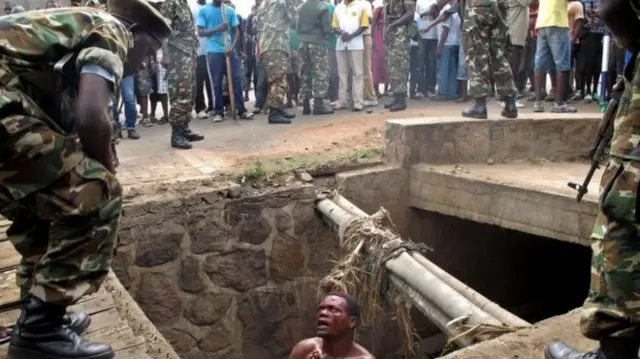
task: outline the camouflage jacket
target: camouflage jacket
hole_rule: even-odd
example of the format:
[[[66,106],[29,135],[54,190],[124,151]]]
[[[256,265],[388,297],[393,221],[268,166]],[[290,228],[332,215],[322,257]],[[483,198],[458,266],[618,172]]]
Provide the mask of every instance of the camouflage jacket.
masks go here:
[[[9,136],[23,136],[44,123],[55,131],[65,135],[69,132],[60,124],[72,123],[79,71],[86,65],[98,65],[111,72],[115,76],[116,86],[122,76],[123,64],[128,50],[132,44],[131,34],[123,24],[102,10],[90,8],[60,8],[55,10],[26,12],[0,17],[0,24],[0,92],[0,124]],[[64,141],[47,138],[39,138],[42,142],[29,143],[28,156],[17,143],[7,142],[7,146],[13,146],[13,150],[4,151],[0,162],[0,183],[11,187],[11,194],[16,200],[46,185],[44,178],[55,178],[56,174],[66,173],[82,159],[83,154],[72,151],[75,142],[71,136]],[[23,168],[28,168],[30,173],[38,174],[43,183],[20,175]],[[65,58],[69,59],[63,70],[64,76],[54,70],[54,66]],[[58,157],[64,152],[70,156],[63,159]]]
[[[387,17],[386,22],[389,23],[396,20],[400,18],[407,13],[414,13],[416,8],[416,0],[384,0],[383,2],[386,9],[386,15]]]
[[[198,42],[196,32],[192,11],[188,4],[187,0],[166,0],[162,5],[160,13],[170,22],[170,24],[173,30],[172,36],[168,39],[168,45],[190,54],[195,52],[198,46]]]
[[[614,122],[614,129],[611,147],[611,155],[631,160],[640,160],[640,62],[639,64],[640,57],[635,54],[624,69],[625,87]]]
[[[296,25],[296,14],[295,5],[293,0],[265,0],[258,10],[257,16],[259,36],[259,47],[260,53],[268,51],[281,51],[289,53],[289,28]]]

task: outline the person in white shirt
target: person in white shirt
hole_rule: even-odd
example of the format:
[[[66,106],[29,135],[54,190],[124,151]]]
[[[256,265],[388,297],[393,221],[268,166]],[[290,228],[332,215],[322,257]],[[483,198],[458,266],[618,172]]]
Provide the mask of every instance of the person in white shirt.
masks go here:
[[[454,13],[436,27],[438,35],[438,44],[436,50],[436,55],[438,58],[438,73],[437,77],[438,91],[437,100],[454,100],[458,98],[457,72],[458,68],[458,52],[460,41],[460,31],[461,24],[459,15]],[[451,4],[446,4],[439,13],[442,14],[451,7]]]
[[[426,95],[430,97],[435,96],[437,65],[436,49],[438,43],[437,28],[431,28],[428,32],[421,31],[421,44],[422,58],[424,62],[422,67],[423,79],[420,85],[420,93],[416,93],[417,97]],[[436,0],[418,0],[416,3],[416,11],[421,19],[420,31],[426,29],[433,21],[437,14]]]
[[[339,100],[334,104],[334,108],[339,109],[345,108],[348,102],[347,98],[347,94],[349,86],[349,80],[348,76],[351,72],[351,98],[353,102],[352,111],[361,111],[363,108],[363,58],[364,48],[363,33],[369,28],[370,24],[368,12],[360,0],[346,0],[336,6],[333,17],[333,27],[338,36],[336,47],[336,53],[339,77]]]
[[[419,42],[411,38],[409,42],[410,48],[410,70],[409,93],[410,98],[415,99],[420,99],[425,96],[417,96],[420,84],[423,81],[422,66],[423,68],[422,59],[420,56],[420,46]],[[421,21],[420,17],[416,11],[414,19],[419,29],[421,26]]]

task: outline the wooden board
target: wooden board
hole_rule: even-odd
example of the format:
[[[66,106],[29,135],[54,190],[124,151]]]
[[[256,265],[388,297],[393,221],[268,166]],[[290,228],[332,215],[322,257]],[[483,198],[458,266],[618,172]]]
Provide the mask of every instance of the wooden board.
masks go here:
[[[16,251],[10,241],[0,241],[0,271],[3,271],[15,268],[19,264],[21,259],[21,255]]]

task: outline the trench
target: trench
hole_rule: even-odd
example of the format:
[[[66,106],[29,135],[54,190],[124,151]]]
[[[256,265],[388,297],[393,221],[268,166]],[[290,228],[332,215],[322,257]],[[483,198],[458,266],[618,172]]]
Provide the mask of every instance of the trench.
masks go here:
[[[239,195],[227,189],[215,189],[188,197],[175,196],[145,201],[131,201],[123,218],[120,233],[121,246],[114,262],[114,271],[145,313],[182,358],[253,358],[276,359],[288,357],[290,349],[297,341],[314,335],[314,316],[317,303],[317,283],[329,270],[337,258],[338,238],[314,210],[315,186],[300,185]],[[434,250],[427,257],[446,271],[513,313],[532,323],[563,313],[580,306],[588,292],[590,251],[588,247],[414,209],[392,210],[391,214],[395,222],[405,224],[401,231],[414,241],[423,242]],[[369,323],[359,331],[359,341],[378,358],[402,357],[402,340],[391,318],[367,318]],[[444,343],[435,326],[417,312],[412,318],[423,340],[423,351],[431,356],[441,350]],[[353,191],[345,195],[357,198],[367,195]]]

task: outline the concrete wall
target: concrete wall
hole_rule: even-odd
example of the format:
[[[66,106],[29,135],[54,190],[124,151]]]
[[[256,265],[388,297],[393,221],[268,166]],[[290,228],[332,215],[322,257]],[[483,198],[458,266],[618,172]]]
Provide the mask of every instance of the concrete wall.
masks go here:
[[[336,234],[316,215],[314,207],[315,187],[308,185],[278,190],[267,194],[245,197],[235,191],[232,198],[226,197],[232,192],[222,189],[185,197],[177,197],[147,202],[137,202],[126,207],[120,231],[120,248],[114,264],[114,271],[139,305],[181,356],[188,359],[279,358],[287,357],[292,346],[298,341],[314,334],[315,322],[313,318],[317,307],[316,286],[339,255]],[[397,330],[386,322],[362,331],[361,340],[381,358],[398,349]]]
[[[527,114],[528,118],[477,120],[462,118],[424,118],[387,121],[385,137],[385,159],[388,164],[405,167],[420,163],[445,164],[485,162],[490,159],[496,162],[504,162],[542,158],[551,161],[560,161],[575,160],[578,154],[577,149],[586,149],[595,133],[600,115],[595,113],[581,114]]]

